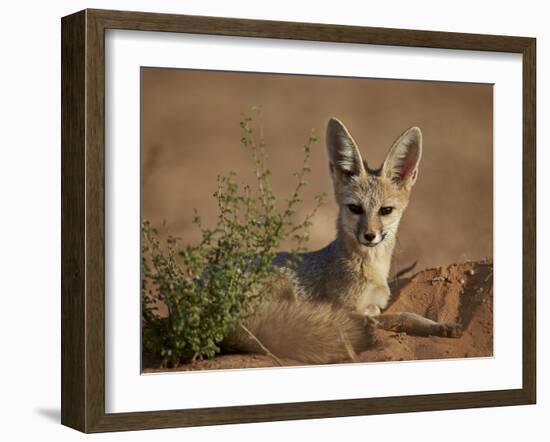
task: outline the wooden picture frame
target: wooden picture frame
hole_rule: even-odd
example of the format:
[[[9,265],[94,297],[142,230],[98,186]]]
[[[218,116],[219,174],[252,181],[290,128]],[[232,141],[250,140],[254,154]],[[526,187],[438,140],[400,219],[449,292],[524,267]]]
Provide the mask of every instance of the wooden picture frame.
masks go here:
[[[99,10],[86,10],[62,18],[62,401],[61,420],[63,424],[84,432],[99,432],[346,416],[528,404],[536,403],[536,307],[535,303],[536,277],[536,119],[536,40],[532,38],[300,23]],[[297,40],[516,53],[522,55],[523,77],[523,358],[523,384],[518,389],[291,403],[107,414],[105,408],[105,297],[105,33],[106,29],[154,31]]]

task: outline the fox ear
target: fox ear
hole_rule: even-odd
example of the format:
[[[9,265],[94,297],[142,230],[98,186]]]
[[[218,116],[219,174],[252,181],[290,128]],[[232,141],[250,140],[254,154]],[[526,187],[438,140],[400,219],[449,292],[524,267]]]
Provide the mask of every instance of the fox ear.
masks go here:
[[[402,187],[411,188],[416,181],[418,173],[418,167],[422,153],[422,135],[421,130],[417,127],[412,127],[405,131],[395,142],[388,153],[384,161],[382,168],[382,175]]]
[[[326,143],[330,164],[330,169],[333,179],[348,178],[354,176],[358,176],[366,172],[362,159],[356,144],[349,132],[341,122],[335,118],[331,118],[328,123],[326,134]]]

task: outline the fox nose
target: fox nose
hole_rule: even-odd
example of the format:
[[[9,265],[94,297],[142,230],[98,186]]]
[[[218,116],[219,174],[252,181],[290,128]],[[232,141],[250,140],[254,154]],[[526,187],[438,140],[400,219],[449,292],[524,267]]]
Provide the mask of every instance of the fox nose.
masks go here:
[[[364,234],[364,237],[367,242],[371,242],[376,238],[376,234],[375,234],[371,232],[368,232]]]

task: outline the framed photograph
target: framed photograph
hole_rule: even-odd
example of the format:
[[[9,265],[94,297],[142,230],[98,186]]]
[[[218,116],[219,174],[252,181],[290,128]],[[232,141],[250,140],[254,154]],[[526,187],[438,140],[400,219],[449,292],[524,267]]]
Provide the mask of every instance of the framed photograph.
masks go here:
[[[535,190],[535,42],[534,38],[97,10],[87,10],[62,18],[62,423],[84,432],[97,432],[530,404],[536,401],[535,290],[536,247]]]

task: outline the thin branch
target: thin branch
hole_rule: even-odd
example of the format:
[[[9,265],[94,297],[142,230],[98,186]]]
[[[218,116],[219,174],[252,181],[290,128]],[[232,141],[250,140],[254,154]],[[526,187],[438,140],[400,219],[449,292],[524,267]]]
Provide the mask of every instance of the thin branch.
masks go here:
[[[283,366],[283,364],[279,358],[278,358],[266,347],[264,345],[247,327],[240,323],[240,327],[248,334],[250,338],[258,344],[262,350],[276,362],[279,366]]]
[[[353,362],[358,363],[356,362],[360,362],[359,358],[347,336],[345,333],[341,332],[340,337],[348,353],[348,355],[352,361]]]
[[[408,273],[413,270],[416,266],[418,261],[415,261],[415,262],[408,266],[398,271],[393,278],[391,282],[397,281],[400,277]]]

